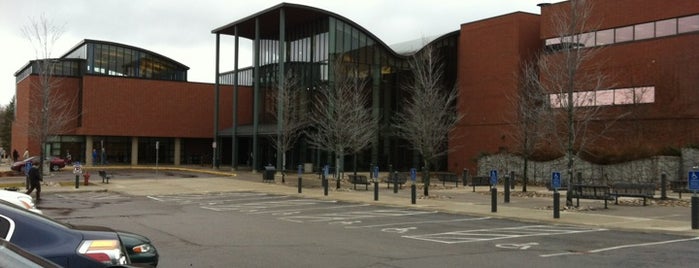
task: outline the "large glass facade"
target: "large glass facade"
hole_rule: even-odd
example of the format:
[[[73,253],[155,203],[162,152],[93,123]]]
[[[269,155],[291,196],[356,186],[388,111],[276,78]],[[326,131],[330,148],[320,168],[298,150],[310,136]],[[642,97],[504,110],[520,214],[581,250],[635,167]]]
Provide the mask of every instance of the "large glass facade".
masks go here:
[[[334,82],[333,65],[338,63],[351,66],[366,83],[362,91],[371,94],[367,108],[377,110],[381,126],[374,146],[357,155],[357,162],[362,163],[359,169],[367,169],[370,162],[385,167],[390,164],[395,168],[407,168],[416,164],[417,156],[405,144],[394,137],[389,126],[393,117],[406,94],[401,87],[412,78],[408,62],[409,56],[397,54],[363,28],[346,19],[328,14],[322,15],[314,14],[315,18],[300,23],[298,18],[287,18],[287,26],[284,30],[285,38],[279,38],[279,30],[276,34],[270,33],[270,25],[281,25],[277,20],[259,20],[259,28],[255,28],[255,19],[240,22],[238,31],[243,32],[242,37],[253,39],[257,30],[264,39],[258,41],[258,54],[254,56],[259,64],[258,68],[251,67],[238,70],[238,85],[259,88],[261,97],[255,112],[259,115],[259,125],[272,126],[276,124],[273,90],[279,83],[280,75],[291,73],[300,80],[297,90],[304,90],[306,99],[313,99],[317,91],[328,87],[332,88]],[[314,163],[316,168],[325,165],[330,158],[328,153],[309,148],[302,138],[287,156],[287,163]],[[456,70],[456,44],[458,35],[454,35],[449,38],[439,40],[437,44],[444,59],[449,59],[447,70]],[[263,138],[258,151],[258,159],[262,159],[256,168],[275,158],[269,139]],[[232,85],[236,71],[220,73],[220,83]],[[250,131],[238,133],[239,143],[249,144]],[[239,163],[247,160],[252,148],[241,150],[238,155]],[[352,167],[353,157],[346,157],[345,167]],[[455,72],[446,76],[453,87]],[[280,40],[284,40],[285,53],[280,53]],[[286,13],[299,12],[292,7]],[[267,11],[274,14],[281,10]],[[283,66],[284,70],[280,72],[279,67]],[[252,72],[259,70],[257,76]],[[275,135],[271,133],[257,135]]]

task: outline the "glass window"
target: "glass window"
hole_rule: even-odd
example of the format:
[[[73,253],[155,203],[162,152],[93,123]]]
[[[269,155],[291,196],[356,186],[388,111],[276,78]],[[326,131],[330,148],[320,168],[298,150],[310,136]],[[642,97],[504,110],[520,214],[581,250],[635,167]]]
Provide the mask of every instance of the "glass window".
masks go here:
[[[634,88],[634,98],[636,103],[653,103],[654,101],[654,87],[640,87],[638,88]]]
[[[633,26],[626,26],[628,27],[624,27],[615,29],[615,43],[621,42],[632,41],[633,39]]]
[[[666,20],[658,21],[656,23],[656,37],[659,37],[671,35],[675,35],[677,32],[677,20],[675,19],[670,19]]]
[[[614,102],[614,91],[612,90],[598,90],[596,94],[596,104],[600,106],[607,105],[612,105]]]
[[[545,45],[550,45],[559,44],[561,42],[560,38],[549,38],[551,39],[546,39],[545,43],[547,44]]]
[[[567,94],[551,94],[550,97],[550,101],[551,107],[556,108],[560,108],[564,107],[564,103],[567,98]]]
[[[608,45],[614,43],[614,29],[607,29],[609,30],[604,30],[596,32],[596,37],[595,41],[596,45]]]
[[[614,104],[618,105],[629,104],[633,104],[634,102],[634,90],[631,88],[625,88],[623,89],[616,89],[615,91],[614,100]]]
[[[583,46],[586,47],[591,47],[595,46],[596,42],[595,41],[595,33],[593,32],[589,32],[591,33],[586,33],[580,34],[578,43],[585,45]]]
[[[691,16],[680,18],[678,20],[678,33],[684,33],[688,32],[699,31],[699,15],[693,15],[695,16]]]
[[[573,101],[576,107],[587,107],[594,106],[595,104],[595,92],[593,91],[583,91],[581,92],[575,92],[573,95],[574,101]]]
[[[653,38],[654,36],[655,29],[654,28],[654,24],[655,23],[651,22],[650,23],[646,23],[635,25],[634,30],[634,40],[640,40],[644,39]]]

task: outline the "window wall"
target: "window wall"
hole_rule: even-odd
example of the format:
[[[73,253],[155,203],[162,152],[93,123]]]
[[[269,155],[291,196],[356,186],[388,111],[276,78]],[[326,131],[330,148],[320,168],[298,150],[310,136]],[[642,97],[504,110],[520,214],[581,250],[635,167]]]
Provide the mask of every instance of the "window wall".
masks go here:
[[[645,87],[622,88],[593,91],[581,91],[573,93],[573,102],[575,107],[587,107],[600,106],[621,105],[638,104],[655,103],[655,86],[643,86]],[[558,108],[567,107],[568,99],[568,93],[563,93],[561,94],[550,94],[549,97],[551,107]]]
[[[675,35],[699,31],[699,14],[696,15],[673,18],[651,22],[642,23],[638,24],[584,33],[579,35],[571,36],[558,37],[546,39],[546,46],[551,49],[562,48],[566,48],[572,46],[590,47],[608,45],[619,43],[656,38]]]
[[[86,59],[85,73],[90,74],[94,74],[114,76],[136,77],[163,80],[186,81],[187,77],[187,68],[184,66],[162,56],[142,50],[126,46],[111,43],[93,42],[86,42],[63,57],[65,58]]]

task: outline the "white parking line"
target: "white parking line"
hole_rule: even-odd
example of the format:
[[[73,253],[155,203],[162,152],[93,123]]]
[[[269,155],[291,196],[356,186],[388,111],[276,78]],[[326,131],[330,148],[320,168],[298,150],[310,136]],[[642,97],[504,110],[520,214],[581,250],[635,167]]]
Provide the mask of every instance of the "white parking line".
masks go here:
[[[436,212],[417,211],[394,209],[384,209],[382,210],[360,211],[341,213],[330,213],[318,215],[304,215],[284,217],[279,218],[282,220],[298,223],[311,222],[332,222],[337,221],[359,223],[353,220],[370,218],[389,217],[409,216],[416,215],[438,213]]]
[[[425,224],[439,223],[460,222],[469,221],[486,220],[492,218],[490,217],[482,217],[480,218],[465,218],[461,219],[441,220],[420,221],[406,222],[391,223],[383,224],[368,225],[360,226],[349,226],[345,228],[371,228],[401,225]]]
[[[146,196],[151,199],[163,202],[184,201],[206,200],[215,198],[240,197],[253,197],[268,196],[267,194],[261,193],[239,193],[219,193],[197,194],[191,194],[171,195]]]
[[[274,215],[279,214],[294,213],[296,214],[302,212],[302,211],[321,210],[340,209],[356,207],[362,207],[371,206],[368,204],[361,204],[357,205],[345,205],[326,207],[301,208],[296,209],[278,210],[262,211],[251,213],[252,214],[270,214]],[[332,201],[332,203],[337,203],[337,201]],[[323,202],[330,203],[327,201],[321,201]]]
[[[440,243],[449,244],[475,242],[487,241],[514,238],[537,236],[545,236],[602,231],[606,231],[606,229],[589,229],[576,227],[556,226],[535,225],[533,226],[523,226],[503,228],[472,230],[422,235],[404,236],[402,237]]]
[[[571,255],[579,255],[586,254],[603,252],[608,251],[628,248],[637,247],[653,246],[658,245],[674,243],[685,242],[699,239],[699,237],[695,237],[693,238],[681,239],[664,241],[644,243],[634,244],[621,245],[617,246],[590,250],[582,252],[566,252],[540,255],[540,257],[553,257]]]

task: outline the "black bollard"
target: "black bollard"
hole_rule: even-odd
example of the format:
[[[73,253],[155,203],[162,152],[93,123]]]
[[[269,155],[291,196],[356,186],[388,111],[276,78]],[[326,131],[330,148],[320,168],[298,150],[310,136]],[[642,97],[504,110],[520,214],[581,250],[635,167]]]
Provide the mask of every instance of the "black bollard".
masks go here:
[[[379,184],[377,179],[375,182],[374,180],[374,201],[378,201],[379,199]]]
[[[560,193],[557,191],[555,191],[553,195],[553,218],[556,219],[560,218]]]
[[[699,229],[699,196],[694,195],[691,199],[691,211],[692,209],[691,216],[691,225],[692,229]]]
[[[466,187],[467,185],[468,171],[469,170],[465,168],[463,169],[462,178],[463,186]]]
[[[76,174],[75,177],[75,188],[78,189],[79,187],[79,175]]]
[[[393,188],[393,192],[396,193],[398,192],[398,172],[396,171],[394,171],[393,176],[394,187]]]
[[[325,175],[323,175],[322,180],[322,182],[324,190],[324,196],[327,196],[328,194],[328,184],[329,184],[327,179]]]
[[[336,181],[336,189],[340,189],[341,185],[341,183],[339,177],[338,178]]]
[[[493,187],[492,189],[491,187],[491,212],[497,212],[497,188]]]
[[[666,184],[667,176],[664,172],[661,176],[661,198],[662,200],[666,200],[667,198]]]
[[[509,203],[510,201],[510,178],[509,176],[505,176],[504,189],[504,201],[505,203]]]
[[[512,171],[510,173],[511,182],[510,183],[510,187],[513,191],[515,188],[515,173],[516,172]]]
[[[416,186],[417,185],[413,184],[411,186],[411,204],[416,204]]]
[[[300,175],[298,178],[298,183],[297,185],[298,189],[298,193],[302,193],[302,178]]]

